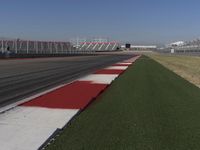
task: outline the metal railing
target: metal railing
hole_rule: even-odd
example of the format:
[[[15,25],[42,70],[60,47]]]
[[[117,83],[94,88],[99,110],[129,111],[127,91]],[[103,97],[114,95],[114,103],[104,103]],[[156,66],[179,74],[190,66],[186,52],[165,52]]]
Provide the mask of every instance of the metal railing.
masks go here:
[[[45,41],[41,41],[17,40],[1,40],[0,43],[0,52],[3,53],[7,52],[8,51],[12,53],[19,54],[64,54],[69,53],[75,50],[71,44],[70,42],[59,42]]]
[[[198,45],[188,45],[190,46],[185,46],[175,47],[174,49],[176,53],[200,53],[200,46]]]

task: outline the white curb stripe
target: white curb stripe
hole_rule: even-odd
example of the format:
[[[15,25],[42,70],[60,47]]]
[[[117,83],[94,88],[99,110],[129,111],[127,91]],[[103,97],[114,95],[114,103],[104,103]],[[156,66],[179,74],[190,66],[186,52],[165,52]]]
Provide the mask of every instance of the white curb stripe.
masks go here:
[[[113,80],[119,76],[118,74],[93,74],[89,75],[85,77],[79,79],[78,81],[91,81],[92,83],[101,84],[110,84]]]
[[[116,64],[123,65],[131,65],[133,63],[129,63],[121,62],[122,63],[118,63]]]
[[[129,67],[127,66],[111,66],[104,69],[117,70],[125,70]]]
[[[134,63],[137,59],[141,57],[140,55],[135,57],[124,61],[125,63],[130,62]]]

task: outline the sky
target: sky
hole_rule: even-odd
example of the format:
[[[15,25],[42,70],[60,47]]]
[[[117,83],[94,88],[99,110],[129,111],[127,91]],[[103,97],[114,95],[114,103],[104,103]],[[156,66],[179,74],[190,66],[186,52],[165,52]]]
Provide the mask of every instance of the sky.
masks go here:
[[[130,42],[140,44],[162,44],[182,40],[191,40],[200,37],[200,0],[0,0],[0,37],[16,38],[36,40],[52,40],[67,41],[72,38],[79,37],[84,38],[103,37],[122,42]]]

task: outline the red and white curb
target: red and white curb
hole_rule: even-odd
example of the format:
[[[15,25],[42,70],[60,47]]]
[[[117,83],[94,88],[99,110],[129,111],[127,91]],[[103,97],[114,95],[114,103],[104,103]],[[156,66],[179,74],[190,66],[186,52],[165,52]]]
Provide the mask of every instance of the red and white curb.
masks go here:
[[[128,68],[128,66],[135,62],[140,56],[136,56],[128,60],[118,63],[106,68],[99,70],[92,74],[81,78],[69,84],[64,84],[52,89],[16,103],[0,109],[0,144],[2,150],[35,150],[41,147],[41,146],[57,129],[61,129],[81,110],[82,110],[108,86],[114,80]]]

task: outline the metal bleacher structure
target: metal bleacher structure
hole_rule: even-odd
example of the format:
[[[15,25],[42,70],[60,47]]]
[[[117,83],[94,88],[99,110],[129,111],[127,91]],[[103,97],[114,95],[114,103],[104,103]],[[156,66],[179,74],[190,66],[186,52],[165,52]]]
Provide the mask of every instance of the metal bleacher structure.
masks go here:
[[[9,53],[16,54],[66,54],[85,53],[92,53],[98,51],[111,51],[115,50],[119,47],[119,43],[115,42],[110,42],[106,39],[102,39],[98,38],[100,39],[86,40],[79,40],[74,43],[75,42],[68,42],[48,41],[35,41],[31,40],[11,39],[0,39],[0,54],[7,53],[9,50]]]
[[[88,40],[84,39],[86,40],[83,39],[79,40],[78,41],[75,47],[77,47],[77,50],[82,51],[90,51],[94,52],[103,51],[113,51],[120,47],[119,43],[117,42],[113,42],[113,41],[111,42],[106,39],[98,38],[90,40]]]
[[[79,50],[88,51],[86,50],[97,51],[112,51],[116,50],[119,46],[120,45],[116,42],[84,42],[83,44],[82,42],[79,48]]]
[[[194,39],[196,40],[188,41],[184,41],[186,42],[181,41],[173,43],[166,45],[166,49],[161,50],[161,52],[169,53],[173,53],[188,54],[198,54],[199,56],[200,52],[200,39]]]
[[[9,49],[10,53],[21,54],[63,54],[70,53],[75,50],[74,49],[70,42],[63,42],[45,41],[37,41],[23,40],[17,39],[11,40],[4,39],[0,40],[0,52],[2,53],[7,52],[9,46]]]
[[[177,46],[173,47],[176,53],[200,53],[200,39],[194,39],[196,40],[188,41],[184,42],[184,44],[180,46]]]

